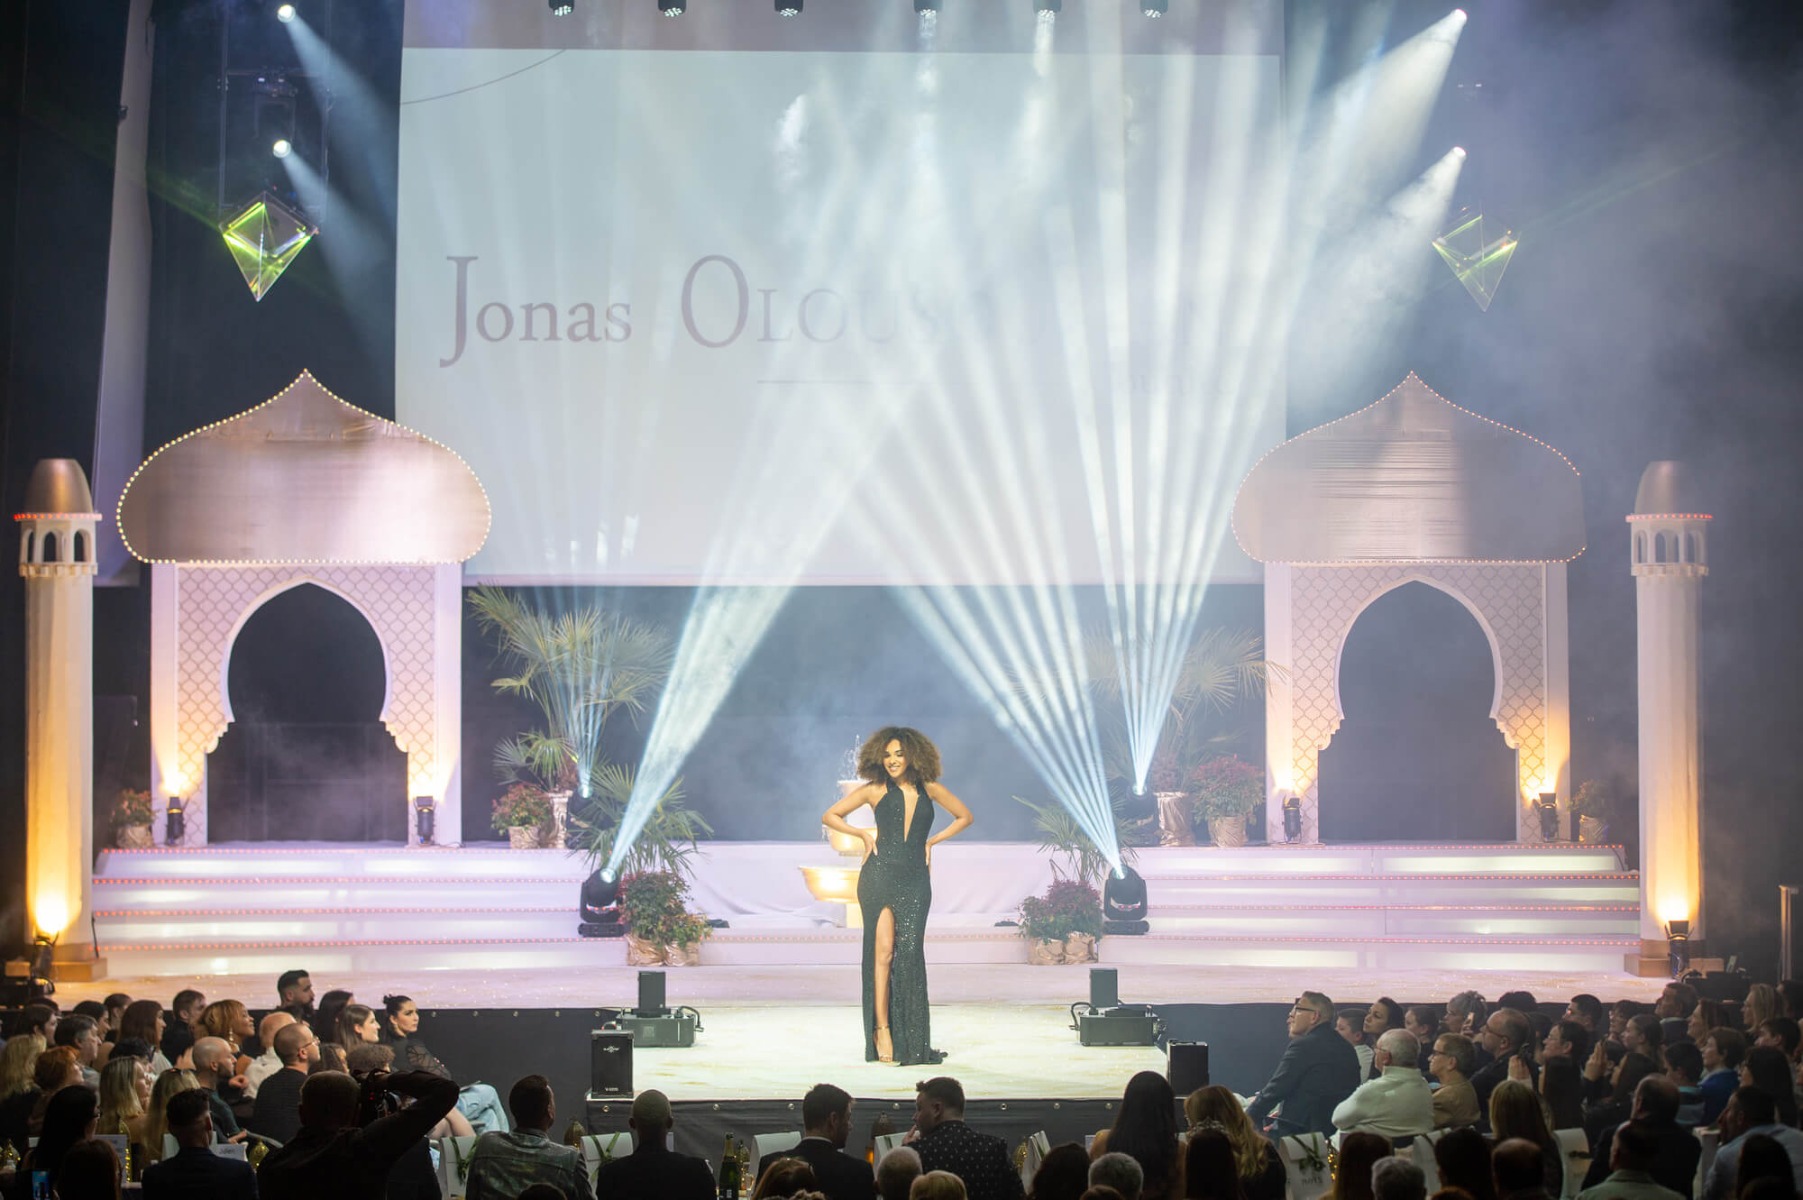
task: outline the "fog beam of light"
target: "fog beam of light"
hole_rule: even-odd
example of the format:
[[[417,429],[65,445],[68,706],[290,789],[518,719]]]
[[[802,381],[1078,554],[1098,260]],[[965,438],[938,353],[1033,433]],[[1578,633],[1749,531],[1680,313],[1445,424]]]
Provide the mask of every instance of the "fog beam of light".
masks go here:
[[[394,104],[382,100],[374,89],[300,14],[282,26],[289,32],[297,55],[306,72],[320,112],[329,148],[354,154],[362,178],[378,180],[388,177],[383,168],[383,147],[393,147],[397,131]],[[388,219],[393,220],[397,196],[388,188],[378,198]],[[335,140],[329,136],[335,123],[340,134]]]
[[[1466,20],[1464,10],[1458,9],[1388,51],[1337,88],[1328,103],[1356,106],[1359,137],[1345,146],[1340,187],[1341,207],[1359,207],[1387,194],[1392,180],[1418,160],[1426,128],[1443,87]]]

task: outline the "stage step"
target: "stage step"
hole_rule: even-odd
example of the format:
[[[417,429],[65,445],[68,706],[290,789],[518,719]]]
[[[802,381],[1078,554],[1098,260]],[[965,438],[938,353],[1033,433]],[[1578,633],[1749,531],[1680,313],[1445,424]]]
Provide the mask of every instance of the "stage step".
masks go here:
[[[1638,937],[1423,937],[1364,936],[1354,939],[1321,936],[1229,935],[1172,935],[1156,933],[1139,937],[1107,937],[1100,942],[1099,955],[1102,964],[1393,969],[1398,970],[1554,970],[1619,974],[1623,969],[1624,956],[1639,949]]]
[[[1384,906],[1430,903],[1473,905],[1579,905],[1605,903],[1638,905],[1638,876],[1624,872],[1586,875],[1538,875],[1520,874],[1431,876],[1427,875],[1161,875],[1146,876],[1148,900],[1154,910],[1216,904],[1268,905],[1275,895],[1305,906],[1359,905]]]
[[[1490,904],[1437,904],[1328,906],[1302,903],[1278,906],[1213,904],[1196,906],[1155,906],[1151,913],[1154,932],[1164,935],[1300,933],[1347,938],[1386,936],[1515,936],[1531,934],[1637,936],[1639,906],[1616,904],[1558,906]]]

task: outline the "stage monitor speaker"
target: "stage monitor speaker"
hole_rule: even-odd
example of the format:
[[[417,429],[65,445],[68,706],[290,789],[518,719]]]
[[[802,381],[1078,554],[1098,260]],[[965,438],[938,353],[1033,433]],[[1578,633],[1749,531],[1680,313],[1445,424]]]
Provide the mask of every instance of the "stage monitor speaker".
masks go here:
[[[1171,1042],[1167,1043],[1167,1079],[1178,1098],[1187,1096],[1196,1090],[1209,1085],[1209,1048],[1206,1042]]]
[[[591,1034],[591,1074],[590,1095],[602,1097],[633,1097],[633,1036],[628,1030],[594,1030]]]
[[[1089,973],[1090,979],[1090,995],[1089,1004],[1094,1009],[1100,1010],[1118,1007],[1120,1003],[1118,984],[1118,970],[1114,968],[1106,968],[1092,967]]]
[[[638,1003],[634,1014],[639,1016],[660,1016],[667,1013],[665,972],[660,971],[639,971],[638,976]]]

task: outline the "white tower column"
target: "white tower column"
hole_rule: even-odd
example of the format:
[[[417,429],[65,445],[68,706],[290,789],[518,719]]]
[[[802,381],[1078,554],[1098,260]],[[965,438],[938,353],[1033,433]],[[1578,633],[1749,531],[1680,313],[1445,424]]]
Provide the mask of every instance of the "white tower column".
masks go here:
[[[1701,755],[1699,686],[1701,582],[1707,574],[1706,530],[1710,519],[1691,498],[1682,464],[1656,461],[1643,474],[1634,511],[1629,517],[1632,571],[1636,581],[1638,636],[1638,750],[1640,851],[1641,953],[1626,964],[1644,975],[1667,973],[1667,922],[1689,921],[1691,938],[1701,938],[1703,881],[1700,836]]]
[[[106,964],[97,958],[89,936],[94,846],[92,776],[92,598],[97,520],[84,471],[73,459],[40,460],[28,483],[23,512],[14,517],[20,528],[20,572],[25,580],[26,700],[26,904],[36,935],[56,938],[55,971],[59,979],[103,978]]]

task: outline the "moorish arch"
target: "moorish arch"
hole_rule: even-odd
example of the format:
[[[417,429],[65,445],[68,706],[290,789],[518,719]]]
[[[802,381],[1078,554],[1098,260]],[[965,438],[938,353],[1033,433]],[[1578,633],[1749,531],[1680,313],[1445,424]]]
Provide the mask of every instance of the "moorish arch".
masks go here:
[[[1318,758],[1343,721],[1338,675],[1345,642],[1360,613],[1381,595],[1408,582],[1423,582],[1456,598],[1482,626],[1494,655],[1495,687],[1491,716],[1516,758],[1514,830],[1519,841],[1541,840],[1534,803],[1542,792],[1556,792],[1562,813],[1570,792],[1569,678],[1565,564],[1584,550],[1582,499],[1576,468],[1552,446],[1450,403],[1412,375],[1372,405],[1291,439],[1268,453],[1243,480],[1232,518],[1241,548],[1265,566],[1266,654],[1284,670],[1267,691],[1268,830],[1272,841],[1282,840],[1282,802],[1293,795],[1301,802],[1304,841],[1318,840],[1320,809],[1334,799],[1320,794]]]
[[[272,400],[174,441],[146,459],[129,481],[118,506],[119,529],[129,551],[151,565],[151,713],[153,829],[162,840],[169,797],[179,797],[186,815],[184,845],[207,842],[206,760],[231,720],[228,678],[232,645],[247,620],[272,597],[301,584],[318,585],[349,603],[368,620],[382,647],[387,680],[381,719],[407,758],[407,789],[392,802],[402,808],[416,795],[436,801],[438,841],[460,841],[461,564],[480,549],[490,524],[487,497],[468,465],[447,446],[341,401],[305,372]]]

